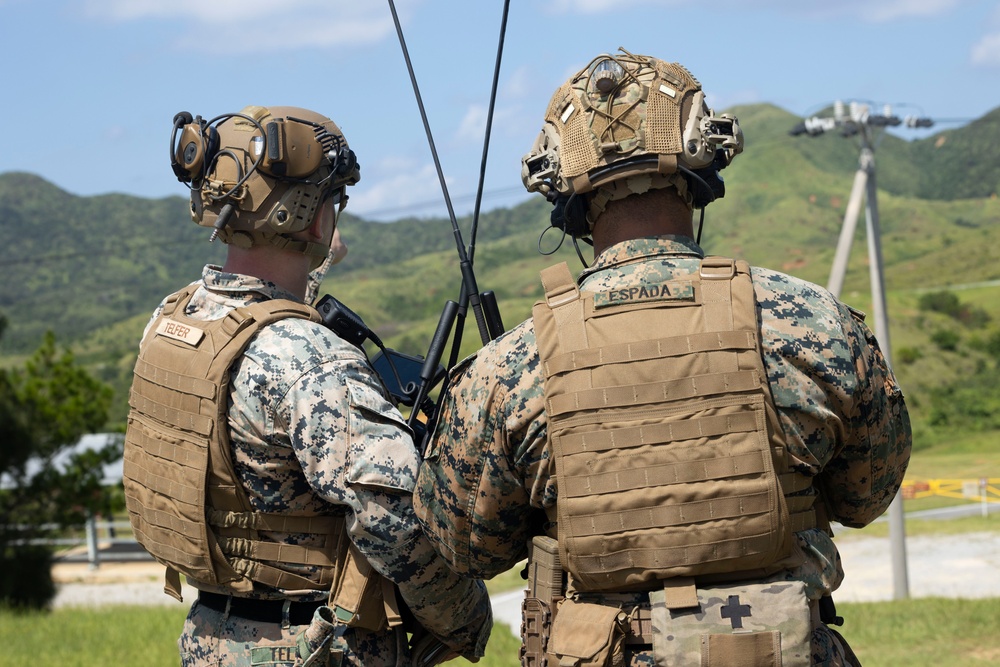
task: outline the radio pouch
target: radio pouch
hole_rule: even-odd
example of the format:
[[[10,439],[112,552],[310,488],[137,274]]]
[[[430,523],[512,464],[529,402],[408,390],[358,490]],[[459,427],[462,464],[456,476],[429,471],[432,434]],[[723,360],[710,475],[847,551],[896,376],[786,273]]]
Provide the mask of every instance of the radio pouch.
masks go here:
[[[697,665],[701,667],[808,667],[811,663],[811,613],[803,582],[773,582],[761,584],[741,584],[697,589],[694,597],[679,596],[668,587],[651,592],[653,647],[655,662],[658,667],[673,665]]]

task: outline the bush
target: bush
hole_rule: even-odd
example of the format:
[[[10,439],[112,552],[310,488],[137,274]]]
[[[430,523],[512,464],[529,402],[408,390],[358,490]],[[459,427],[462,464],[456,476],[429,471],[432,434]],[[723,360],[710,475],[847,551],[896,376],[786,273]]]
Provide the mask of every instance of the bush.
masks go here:
[[[895,351],[895,359],[899,361],[902,364],[908,365],[913,363],[923,357],[921,352],[918,348],[910,347],[902,347]]]
[[[990,315],[980,308],[975,308],[967,304],[963,304],[954,292],[946,291],[934,292],[925,294],[920,297],[918,306],[920,310],[940,313],[946,315],[970,328],[980,328],[986,325],[990,320]]]
[[[986,340],[984,346],[984,350],[990,355],[996,359],[1000,360],[1000,330],[992,332]]]
[[[947,351],[955,351],[961,339],[960,335],[953,331],[946,329],[941,329],[934,332],[931,336],[931,340],[939,349]]]
[[[52,557],[47,549],[30,546],[32,538],[43,538],[51,532],[51,524],[65,526],[81,523],[87,512],[99,511],[107,505],[108,497],[102,486],[103,466],[121,457],[120,439],[114,439],[103,448],[75,451],[72,446],[88,433],[94,433],[106,422],[111,398],[111,389],[95,380],[77,364],[70,351],[57,349],[54,335],[49,333],[23,368],[0,369],[0,474],[10,481],[0,493],[0,603],[18,609],[46,607],[55,595],[50,569]]]
[[[48,549],[40,546],[22,545],[13,545],[6,548],[0,558],[0,605],[19,611],[47,608],[56,595],[56,588],[51,575],[52,555]]]
[[[969,377],[949,385],[936,388],[931,391],[931,402],[928,421],[932,426],[939,428],[957,428],[967,432],[1000,429],[1000,378],[993,370],[984,367]]]
[[[960,308],[960,301],[955,293],[948,291],[941,291],[923,294],[919,300],[919,309],[923,311],[928,311],[946,314],[950,316]]]

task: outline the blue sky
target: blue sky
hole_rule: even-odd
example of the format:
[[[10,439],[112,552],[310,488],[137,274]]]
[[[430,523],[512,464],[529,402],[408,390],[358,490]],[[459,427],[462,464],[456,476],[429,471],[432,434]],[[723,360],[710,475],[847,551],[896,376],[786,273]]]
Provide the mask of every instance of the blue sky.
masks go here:
[[[0,172],[28,170],[79,196],[121,192],[149,198],[187,194],[172,174],[167,160],[172,116],[182,109],[208,118],[253,104],[304,106],[329,115],[341,126],[363,169],[347,210],[372,220],[445,214],[443,198],[387,2],[359,0],[0,0],[0,51],[4,62],[0,95],[7,120],[0,152]],[[719,111],[736,104],[767,102],[806,117],[839,99],[892,104],[895,113],[927,116],[939,121],[933,132],[979,117],[1000,105],[1000,2],[971,0],[720,0],[710,3],[673,0],[511,0],[482,209],[519,203],[527,197],[520,183],[520,157],[530,148],[552,91],[593,57],[619,48],[685,64],[703,84],[710,106]],[[460,215],[472,210],[482,156],[484,131],[503,4],[501,0],[397,0],[396,5],[455,208]]]

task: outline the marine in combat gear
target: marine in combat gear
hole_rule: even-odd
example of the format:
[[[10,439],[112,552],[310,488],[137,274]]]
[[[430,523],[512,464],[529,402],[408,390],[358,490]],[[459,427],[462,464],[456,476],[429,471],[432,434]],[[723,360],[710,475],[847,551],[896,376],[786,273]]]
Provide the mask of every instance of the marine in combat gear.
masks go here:
[[[411,506],[419,459],[410,432],[361,349],[325,327],[312,303],[326,269],[347,254],[336,223],[361,170],[341,131],[329,118],[301,108],[253,106],[209,120],[178,113],[170,141],[173,173],[191,189],[191,218],[229,246],[224,266],[205,266],[201,279],[164,299],[144,332],[131,390],[124,473],[127,505],[137,540],[167,568],[165,591],[181,599],[180,575],[198,590],[178,641],[182,665],[281,666],[397,665],[413,660],[426,665],[460,655],[474,660],[483,654],[493,620],[483,582],[458,577],[422,533]]]
[[[693,213],[726,194],[721,172],[743,151],[744,137],[737,118],[710,110],[699,82],[682,65],[624,51],[599,56],[555,91],[541,133],[521,165],[526,189],[543,194],[553,205],[551,226],[594,245],[594,262],[574,280],[565,262],[541,272],[545,297],[536,304],[531,317],[454,368],[419,475],[414,505],[427,533],[457,572],[488,579],[528,559],[522,630],[521,665],[699,665],[703,667],[857,664],[857,658],[833,625],[839,622],[831,597],[845,577],[829,522],[860,528],[884,513],[897,492],[910,457],[911,431],[903,396],[863,316],[817,285],[733,258],[706,256],[695,235]]]

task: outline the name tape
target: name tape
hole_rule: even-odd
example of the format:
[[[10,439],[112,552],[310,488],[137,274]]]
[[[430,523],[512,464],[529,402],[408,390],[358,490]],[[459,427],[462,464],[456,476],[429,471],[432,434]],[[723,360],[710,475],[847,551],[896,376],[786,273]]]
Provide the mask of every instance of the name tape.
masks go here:
[[[156,334],[165,336],[173,339],[178,340],[193,346],[197,345],[204,336],[204,331],[195,327],[173,320],[169,318],[166,318],[161,321],[156,330]]]
[[[678,301],[691,302],[695,300],[694,288],[690,281],[671,281],[663,283],[647,283],[596,293],[594,297],[594,303],[596,308],[632,303],[654,301]]]

